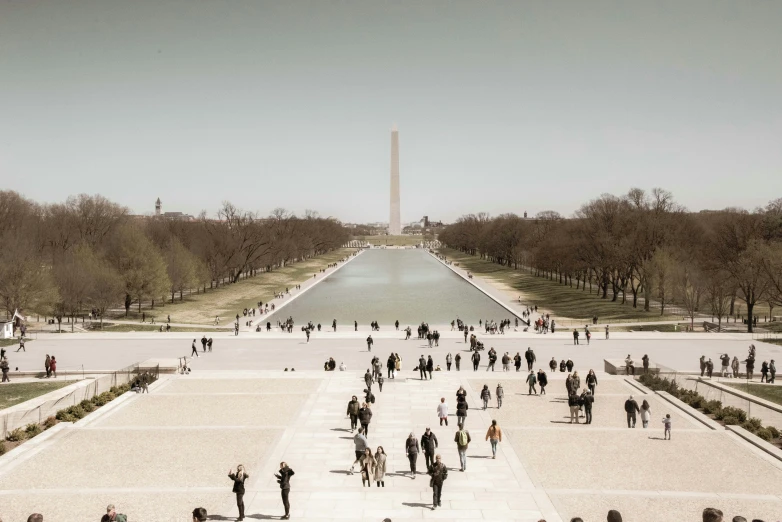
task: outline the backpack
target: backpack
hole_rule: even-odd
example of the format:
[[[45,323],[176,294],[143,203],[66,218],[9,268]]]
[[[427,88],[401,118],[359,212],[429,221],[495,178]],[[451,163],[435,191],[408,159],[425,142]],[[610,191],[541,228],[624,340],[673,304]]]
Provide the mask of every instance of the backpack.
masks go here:
[[[468,442],[468,436],[466,431],[462,429],[459,433],[458,440],[460,446],[467,446]]]

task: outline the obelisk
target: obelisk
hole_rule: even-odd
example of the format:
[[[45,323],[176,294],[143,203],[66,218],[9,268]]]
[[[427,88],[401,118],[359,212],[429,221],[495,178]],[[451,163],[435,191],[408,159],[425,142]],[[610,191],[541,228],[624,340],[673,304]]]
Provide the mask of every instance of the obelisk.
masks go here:
[[[391,160],[390,183],[390,215],[388,231],[389,235],[400,235],[402,231],[401,227],[400,206],[399,175],[399,150],[398,131],[396,125],[393,125],[391,133]]]

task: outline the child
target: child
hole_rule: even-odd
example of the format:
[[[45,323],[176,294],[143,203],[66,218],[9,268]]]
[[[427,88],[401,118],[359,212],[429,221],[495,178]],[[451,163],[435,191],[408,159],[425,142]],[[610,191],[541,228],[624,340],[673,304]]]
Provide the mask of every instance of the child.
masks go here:
[[[664,436],[666,440],[671,440],[671,424],[672,420],[670,414],[666,414],[666,417],[661,420],[664,424]]]

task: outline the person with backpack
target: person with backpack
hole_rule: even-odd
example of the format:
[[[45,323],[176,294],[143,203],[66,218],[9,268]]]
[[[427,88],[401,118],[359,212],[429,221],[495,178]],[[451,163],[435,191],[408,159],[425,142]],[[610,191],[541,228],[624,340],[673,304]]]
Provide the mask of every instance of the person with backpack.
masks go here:
[[[433,465],[428,468],[428,473],[431,477],[430,484],[433,489],[433,505],[432,510],[435,510],[436,508],[441,506],[441,495],[444,482],[447,479],[448,469],[442,462],[441,456],[437,454],[434,465]]]
[[[354,472],[354,468],[357,463],[360,463],[360,460],[368,447],[368,442],[365,435],[364,435],[363,427],[358,429],[358,433],[353,437],[355,454],[355,459],[351,465],[349,472],[351,476]]]
[[[428,470],[434,463],[435,452],[439,444],[436,436],[428,426],[421,438],[421,447],[425,456],[425,462]]]
[[[483,409],[486,410],[488,405],[488,403],[491,399],[491,395],[487,385],[484,385],[482,390],[480,396],[483,402]]]
[[[358,415],[359,421],[361,425],[361,431],[366,436],[368,436],[368,428],[371,421],[372,416],[372,412],[368,404],[366,402],[362,404],[362,407],[359,411]],[[371,399],[375,398],[372,394]],[[374,402],[373,400],[370,402]]]
[[[466,452],[470,441],[471,443],[471,438],[469,432],[461,425],[455,435],[454,440],[457,446],[457,451],[459,455],[460,463],[460,471],[465,472],[467,463]]]
[[[406,440],[405,447],[405,451],[409,461],[410,465],[410,473],[412,474],[412,478],[415,479],[416,473],[416,466],[418,455],[420,452],[420,447],[414,433],[411,432]]]
[[[101,522],[127,522],[127,515],[123,514],[117,513],[114,505],[110,503],[107,507],[107,513],[101,517]]]

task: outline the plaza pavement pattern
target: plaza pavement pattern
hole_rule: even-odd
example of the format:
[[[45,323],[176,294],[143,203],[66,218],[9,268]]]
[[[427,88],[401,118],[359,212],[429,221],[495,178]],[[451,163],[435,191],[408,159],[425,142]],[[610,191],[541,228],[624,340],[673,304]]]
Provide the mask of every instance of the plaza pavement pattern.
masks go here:
[[[551,374],[546,396],[528,396],[523,372],[481,372],[435,372],[433,381],[421,381],[411,369],[403,370],[396,380],[386,379],[382,393],[374,386],[376,401],[369,436],[370,447],[383,446],[388,456],[385,488],[362,487],[360,474],[347,475],[353,456],[353,444],[345,409],[351,395],[361,396],[364,372],[197,371],[189,375],[165,377],[146,395],[128,394],[0,467],[0,515],[6,522],[24,521],[30,512],[42,512],[47,520],[96,520],[110,502],[133,521],[190,521],[188,513],[196,506],[205,506],[215,520],[232,520],[237,514],[227,470],[243,462],[251,476],[245,497],[248,519],[276,519],[284,513],[274,474],[283,460],[297,472],[292,479],[291,519],[312,521],[407,519],[561,521],[579,515],[587,522],[603,521],[608,509],[619,509],[627,521],[698,520],[703,507],[716,506],[728,514],[773,521],[782,515],[782,470],[778,462],[724,431],[712,431],[654,396],[646,396],[619,378],[600,375],[592,426],[570,425],[562,374]],[[431,511],[432,494],[420,455],[417,480],[410,479],[403,443],[411,430],[419,439],[428,425],[439,439],[439,451],[450,470],[439,510]],[[470,393],[466,426],[472,435],[466,472],[460,473],[455,445],[455,392],[461,384]],[[652,405],[651,428],[627,430],[621,402],[632,393],[639,402],[646,397]],[[482,410],[478,391],[486,383],[494,395],[499,381],[505,389],[503,408]],[[494,417],[505,433],[494,461],[485,432]],[[451,411],[450,427],[439,427],[435,407],[444,396]],[[673,441],[663,441],[660,418],[667,412],[674,418]]]

